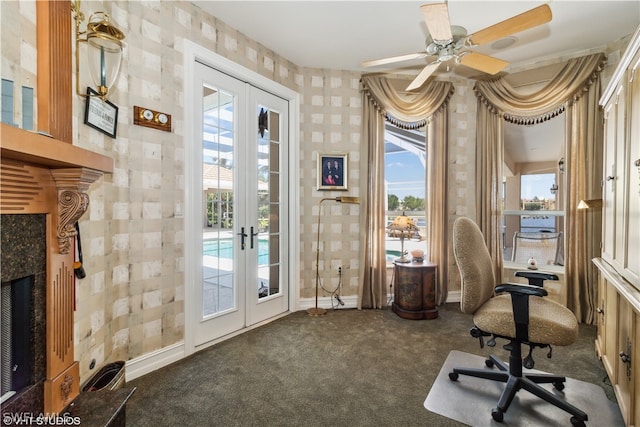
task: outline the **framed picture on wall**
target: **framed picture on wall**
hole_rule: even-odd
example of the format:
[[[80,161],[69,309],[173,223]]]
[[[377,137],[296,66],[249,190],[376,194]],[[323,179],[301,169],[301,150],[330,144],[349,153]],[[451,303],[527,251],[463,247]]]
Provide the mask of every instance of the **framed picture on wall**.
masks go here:
[[[338,154],[322,154],[318,153],[317,180],[317,190],[348,190],[347,184],[348,170],[348,154],[344,153]]]
[[[89,87],[87,87],[87,94],[84,121],[85,124],[113,138],[116,138],[116,133],[118,113],[118,107],[107,100],[104,101],[99,97],[97,92]]]

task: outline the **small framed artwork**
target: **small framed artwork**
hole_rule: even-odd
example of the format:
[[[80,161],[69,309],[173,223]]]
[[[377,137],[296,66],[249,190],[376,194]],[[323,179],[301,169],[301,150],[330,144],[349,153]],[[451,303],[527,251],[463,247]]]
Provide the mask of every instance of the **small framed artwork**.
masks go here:
[[[348,170],[348,154],[322,154],[318,153],[317,180],[317,190],[348,190],[347,184]]]
[[[85,111],[84,123],[93,128],[100,131],[113,138],[116,138],[116,134],[118,111],[118,107],[107,100],[103,101],[97,92],[89,87],[87,87],[87,99]]]

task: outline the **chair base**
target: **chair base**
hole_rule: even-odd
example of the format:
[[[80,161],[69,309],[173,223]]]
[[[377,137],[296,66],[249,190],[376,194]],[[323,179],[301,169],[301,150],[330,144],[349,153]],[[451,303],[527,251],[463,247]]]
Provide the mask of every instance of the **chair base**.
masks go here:
[[[492,355],[484,363],[490,368],[496,366],[499,370],[494,370],[467,368],[454,368],[449,374],[449,378],[453,381],[457,381],[459,375],[463,375],[507,383],[501,395],[496,408],[492,409],[492,416],[494,420],[499,422],[503,421],[503,415],[508,409],[517,392],[521,389],[525,389],[536,396],[571,414],[571,423],[575,426],[584,426],[588,418],[587,414],[579,409],[563,400],[539,385],[544,383],[553,385],[559,391],[563,390],[566,377],[550,374],[522,374],[522,366],[520,357],[508,365],[498,358]]]

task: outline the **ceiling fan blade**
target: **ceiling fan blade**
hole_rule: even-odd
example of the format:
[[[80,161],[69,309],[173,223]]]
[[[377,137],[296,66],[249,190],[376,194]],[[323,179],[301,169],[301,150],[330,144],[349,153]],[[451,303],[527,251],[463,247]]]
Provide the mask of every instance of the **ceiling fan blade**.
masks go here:
[[[466,52],[460,59],[460,64],[492,75],[499,72],[509,65],[508,62],[494,57],[474,52]]]
[[[366,61],[361,64],[364,67],[370,67],[374,66],[387,64],[404,61],[415,59],[420,59],[429,56],[426,52],[417,53],[409,54],[398,56],[375,60]]]
[[[423,69],[418,75],[410,84],[405,90],[410,91],[419,88],[431,75],[437,69],[440,64],[439,60],[429,64],[425,67]]]
[[[483,29],[472,34],[469,38],[471,45],[480,45],[492,42],[502,38],[543,24],[551,21],[552,17],[551,9],[546,3],[533,9]]]
[[[445,3],[438,3],[434,4],[427,4],[420,7],[426,24],[432,39],[435,41],[447,41],[453,39],[447,4]]]

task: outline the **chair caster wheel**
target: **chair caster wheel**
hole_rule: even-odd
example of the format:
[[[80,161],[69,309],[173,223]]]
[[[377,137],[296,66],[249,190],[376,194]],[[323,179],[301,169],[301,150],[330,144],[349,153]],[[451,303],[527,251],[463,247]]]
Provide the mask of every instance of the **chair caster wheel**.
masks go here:
[[[572,426],[580,427],[584,427],[586,426],[585,421],[575,416],[572,416],[570,420]]]
[[[503,411],[502,411],[497,408],[493,408],[491,412],[492,418],[497,422],[502,422],[503,420]]]
[[[565,384],[562,382],[555,382],[553,384],[556,390],[561,391],[565,388]]]
[[[449,375],[449,379],[452,381],[457,381],[459,376],[459,374],[455,372],[451,372],[447,375]]]
[[[494,367],[494,363],[491,359],[487,358],[486,360],[485,358],[485,365],[490,368],[493,368]]]

